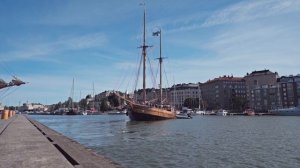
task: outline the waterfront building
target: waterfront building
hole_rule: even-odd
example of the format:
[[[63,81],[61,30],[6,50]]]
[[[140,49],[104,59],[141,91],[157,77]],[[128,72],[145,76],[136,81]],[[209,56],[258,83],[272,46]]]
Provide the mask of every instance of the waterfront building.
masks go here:
[[[280,96],[282,107],[286,108],[288,107],[292,107],[299,106],[300,104],[300,74],[299,74],[295,76],[292,75],[288,76],[283,76],[277,79],[278,84],[280,87]]]
[[[276,86],[277,82],[278,75],[277,72],[272,72],[269,70],[262,70],[258,71],[254,71],[249,74],[248,72],[247,74],[244,78],[246,86],[246,93],[248,104],[248,105],[250,108],[254,108],[255,104],[255,92],[254,94],[255,89],[258,89],[265,85],[269,85]]]
[[[191,83],[187,83],[189,84],[182,83],[184,84],[179,84],[175,85],[170,88],[170,93],[171,99],[170,97],[171,103],[170,101],[171,105],[178,109],[181,109],[184,105],[185,100],[189,98],[196,101],[197,99],[198,101],[198,105],[201,100],[202,102],[200,87],[198,82],[197,84]]]
[[[22,106],[18,109],[21,111],[47,111],[48,109],[48,107],[42,104],[38,103],[24,103],[23,106]]]
[[[256,112],[267,112],[268,110],[276,108],[281,106],[280,96],[279,87],[278,85],[260,85],[262,86],[257,86],[257,87],[253,89],[253,107],[252,107],[255,111]]]
[[[98,111],[95,109],[99,109],[99,105],[100,99],[98,99],[99,97],[99,95],[95,95],[94,97],[91,95],[87,95],[85,99],[86,101],[86,105],[84,105],[84,109],[88,109],[92,111],[93,112]],[[108,92],[105,92],[105,96],[106,94]],[[101,93],[100,94],[101,96]]]
[[[228,76],[224,76],[222,77],[216,78],[212,80],[210,80],[200,85],[201,88],[203,100],[207,106],[207,108],[211,110],[216,109],[227,109],[231,110],[242,111],[243,110],[246,98],[246,90],[245,81],[243,78],[239,77]]]

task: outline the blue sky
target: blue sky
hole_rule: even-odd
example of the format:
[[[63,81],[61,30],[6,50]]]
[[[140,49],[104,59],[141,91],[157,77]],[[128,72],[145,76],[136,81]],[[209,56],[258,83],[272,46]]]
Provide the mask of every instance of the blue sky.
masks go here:
[[[96,94],[106,90],[132,90],[134,85],[134,74],[137,69],[138,58],[142,52],[137,48],[141,44],[142,22],[142,15],[143,9],[139,4],[140,0],[130,0],[126,1],[116,0],[107,1],[101,0],[25,0],[0,0],[0,78],[10,82],[12,74],[30,83],[20,87],[0,91],[0,101],[5,105],[17,105],[26,101],[51,104],[66,100],[70,95],[73,77],[75,80],[74,100],[92,93],[92,85],[94,82]],[[161,27],[163,35],[163,56],[168,57],[165,61],[165,71],[167,75],[169,86],[174,83],[203,82],[222,75],[244,76],[248,72],[255,70],[269,69],[277,72],[281,75],[300,74],[300,0],[294,0],[220,0],[216,1],[206,0],[153,0],[147,2],[147,43],[154,46],[149,50],[149,56],[155,75],[157,63],[155,59],[158,55],[159,42],[157,37],[152,37],[151,33]]]

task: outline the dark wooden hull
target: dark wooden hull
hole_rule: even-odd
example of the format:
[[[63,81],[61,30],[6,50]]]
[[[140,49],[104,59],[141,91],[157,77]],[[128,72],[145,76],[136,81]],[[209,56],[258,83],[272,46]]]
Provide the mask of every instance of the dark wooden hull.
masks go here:
[[[65,114],[68,115],[79,115],[76,111],[71,109],[72,110],[70,110]]]
[[[128,113],[130,120],[135,121],[150,121],[161,120],[172,119],[176,119],[176,115],[174,112],[159,108],[146,106],[147,105],[143,105],[131,103],[129,105]]]

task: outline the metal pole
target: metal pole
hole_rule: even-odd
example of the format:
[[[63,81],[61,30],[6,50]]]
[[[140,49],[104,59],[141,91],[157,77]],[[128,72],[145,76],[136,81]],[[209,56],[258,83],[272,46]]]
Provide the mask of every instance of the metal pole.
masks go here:
[[[143,58],[143,101],[145,104],[146,100],[146,47],[147,49],[146,42],[146,24],[145,26],[146,18],[146,13],[144,8],[144,24],[143,28],[144,26],[143,39],[143,47],[142,45],[143,51],[142,50]]]
[[[162,42],[161,38],[162,39],[161,29],[159,30],[160,42],[160,55],[159,59],[160,65],[160,105],[162,105],[162,59],[163,61],[162,56],[162,45],[161,40]]]

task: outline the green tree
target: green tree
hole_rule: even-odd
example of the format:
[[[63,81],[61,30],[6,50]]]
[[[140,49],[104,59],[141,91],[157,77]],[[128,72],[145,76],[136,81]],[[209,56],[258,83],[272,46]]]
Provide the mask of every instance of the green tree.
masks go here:
[[[79,107],[82,109],[86,110],[87,106],[87,99],[81,99],[79,102]]]
[[[238,112],[243,112],[243,111],[246,107],[247,106],[247,102],[246,98],[238,97],[233,97],[232,100],[232,110]]]
[[[198,108],[199,106],[199,99],[197,98],[187,98],[186,100],[185,98],[184,105],[183,103],[184,107],[193,108]]]
[[[107,98],[103,98],[101,101],[100,108],[101,111],[106,111],[110,110],[110,109]]]
[[[109,96],[108,95],[108,100],[110,104],[112,107],[116,107],[120,105],[119,97],[114,94]]]

